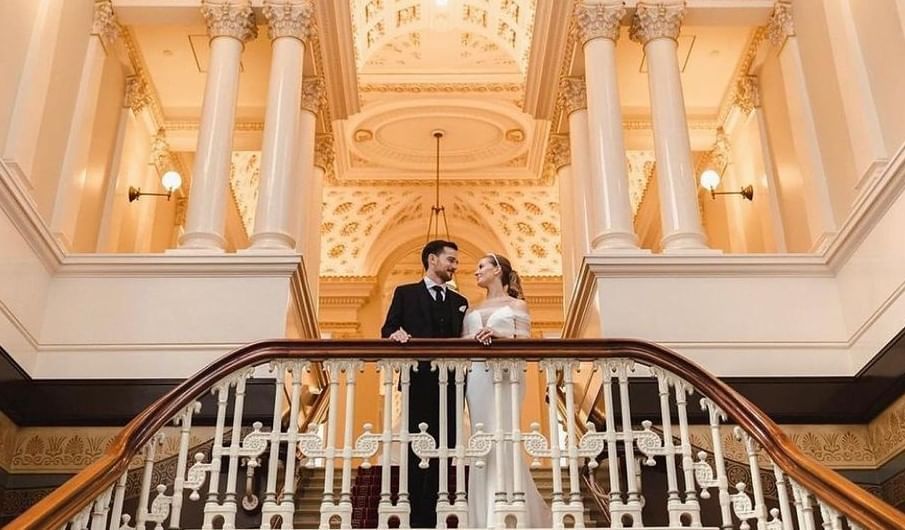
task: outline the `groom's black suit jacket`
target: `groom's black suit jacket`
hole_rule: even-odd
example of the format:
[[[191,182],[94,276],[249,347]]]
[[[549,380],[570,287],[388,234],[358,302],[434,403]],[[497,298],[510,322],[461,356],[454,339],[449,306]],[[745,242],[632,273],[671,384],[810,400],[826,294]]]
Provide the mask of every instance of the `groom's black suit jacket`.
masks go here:
[[[414,338],[457,338],[461,336],[464,317],[468,304],[465,298],[447,287],[444,302],[437,303],[423,281],[397,287],[381,331],[382,338],[387,338],[401,327]],[[410,401],[408,423],[409,432],[418,432],[418,424],[423,421],[429,425],[428,431],[439,443],[439,373],[431,371],[430,362],[419,361],[418,370],[411,373]],[[418,461],[410,450],[408,471],[411,506],[411,528],[435,528],[437,492],[439,483],[437,460],[431,460],[429,469],[423,470],[418,468]],[[447,394],[447,429],[449,446],[454,445],[456,438],[455,391],[451,384]]]

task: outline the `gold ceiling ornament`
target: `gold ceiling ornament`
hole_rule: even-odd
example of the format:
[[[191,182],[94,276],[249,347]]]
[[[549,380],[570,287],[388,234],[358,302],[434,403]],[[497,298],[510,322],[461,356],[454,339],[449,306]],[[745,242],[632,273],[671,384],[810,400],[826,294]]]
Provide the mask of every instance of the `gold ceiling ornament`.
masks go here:
[[[793,19],[791,2],[787,0],[780,0],[776,2],[767,27],[767,36],[769,40],[774,46],[781,47],[787,38],[795,35],[794,23]]]
[[[448,221],[446,216],[445,207],[441,205],[440,198],[440,147],[441,139],[447,134],[441,129],[436,129],[431,133],[436,141],[435,201],[431,209],[431,213],[428,222],[427,234],[425,242],[435,239],[440,239],[440,220],[442,219],[445,231],[445,240],[450,240]]]

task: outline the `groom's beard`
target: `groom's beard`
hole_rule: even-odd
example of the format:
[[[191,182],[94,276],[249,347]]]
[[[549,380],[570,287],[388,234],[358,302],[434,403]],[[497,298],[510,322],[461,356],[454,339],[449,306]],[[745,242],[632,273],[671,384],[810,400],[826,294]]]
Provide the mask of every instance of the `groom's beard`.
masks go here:
[[[451,281],[454,273],[444,270],[440,270],[436,272],[436,274],[444,283]]]

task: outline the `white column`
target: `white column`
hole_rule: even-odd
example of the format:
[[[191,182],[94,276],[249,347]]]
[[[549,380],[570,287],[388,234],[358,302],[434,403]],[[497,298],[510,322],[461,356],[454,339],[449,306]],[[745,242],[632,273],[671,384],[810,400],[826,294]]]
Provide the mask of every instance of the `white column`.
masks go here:
[[[759,81],[756,76],[745,76],[740,79],[737,92],[736,103],[742,111],[752,114],[757,123],[762,160],[767,185],[768,199],[769,222],[776,253],[787,253],[787,246],[778,191],[779,183],[776,172],[775,161],[768,134],[766,119],[761,104]]]
[[[807,218],[811,237],[812,251],[820,252],[828,245],[837,228],[825,175],[824,167],[798,43],[794,33],[791,4],[781,1],[776,4],[768,26],[768,37],[772,44],[778,48],[787,106],[789,113],[792,137],[800,168],[804,187]]]
[[[316,136],[317,115],[325,101],[324,82],[319,77],[304,80],[302,87],[301,113],[298,125],[299,130],[295,176],[297,181],[295,226],[296,250],[302,255],[309,281],[309,287],[315,288],[318,276],[321,210],[322,199],[320,195],[327,163],[332,162],[332,138],[328,135]]]
[[[131,153],[128,145],[135,133],[134,129],[140,121],[150,122],[150,120],[140,120],[140,116],[150,99],[147,82],[137,75],[126,77],[126,84],[122,108],[118,122],[118,127],[113,149],[112,157],[106,171],[103,209],[98,231],[97,252],[115,252],[118,247],[121,226],[122,211],[128,207],[126,191],[127,186],[122,185],[128,178],[130,172],[128,159]]]
[[[18,172],[20,177],[26,182],[30,179],[37,146],[39,133],[50,83],[54,52],[56,46],[62,10],[62,0],[40,0],[36,15],[20,80],[3,152],[3,158]]]
[[[571,165],[568,138],[561,135],[555,135],[550,138],[548,146],[548,156],[555,171],[559,194],[560,214],[560,243],[562,262],[562,283],[563,289],[564,311],[567,311],[570,303],[570,297],[574,284],[577,266],[575,260],[577,242],[573,210],[580,208],[577,199],[573,192]]]
[[[572,186],[572,195],[575,199],[573,203],[573,226],[575,231],[573,261],[576,271],[580,267],[585,256],[589,253],[591,248],[590,233],[590,211],[593,207],[590,198],[590,184],[588,130],[588,116],[586,90],[584,80],[577,78],[566,78],[561,81],[560,94],[563,99],[564,109],[568,114],[569,124],[569,149],[571,166],[570,175]]]
[[[267,108],[263,136],[261,175],[255,218],[254,232],[251,237],[251,248],[287,250],[294,248],[291,206],[297,181],[294,176],[301,95],[300,91],[305,46],[304,41],[308,38],[313,20],[313,5],[311,0],[278,2],[273,0],[267,0],[262,11],[267,19],[273,49]]]
[[[868,177],[888,156],[864,58],[854,21],[850,0],[826,0],[824,5],[837,79],[839,86],[858,178],[857,187],[863,182],[864,177]]]
[[[72,248],[79,212],[90,151],[95,115],[101,87],[102,76],[107,50],[118,36],[119,27],[114,14],[111,0],[98,0],[95,4],[93,27],[80,77],[80,82],[66,144],[51,220],[51,230],[65,250]]]
[[[225,246],[224,232],[228,181],[230,167],[241,55],[245,42],[257,36],[253,9],[248,3],[218,2],[203,0],[201,9],[211,38],[208,70],[190,193],[185,231],[180,241],[180,248],[222,252]]]
[[[576,5],[576,19],[580,38],[584,45],[585,72],[587,89],[589,174],[590,184],[590,228],[591,246],[594,251],[617,249],[638,250],[637,239],[634,233],[625,155],[621,106],[616,78],[617,72],[615,47],[625,9],[621,0],[585,0]]]
[[[649,71],[649,86],[659,189],[664,252],[707,249],[706,238],[703,232],[697,195],[697,183],[693,168],[688,128],[677,51],[677,39],[685,12],[685,5],[683,0],[663,0],[657,3],[639,3],[632,21],[631,39],[643,44]]]

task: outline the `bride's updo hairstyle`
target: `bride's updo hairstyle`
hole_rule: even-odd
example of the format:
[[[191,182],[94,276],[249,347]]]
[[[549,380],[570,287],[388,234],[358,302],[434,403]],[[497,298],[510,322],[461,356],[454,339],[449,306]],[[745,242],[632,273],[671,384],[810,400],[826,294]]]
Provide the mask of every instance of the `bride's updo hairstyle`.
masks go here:
[[[524,300],[524,294],[519,275],[512,267],[511,262],[506,258],[490,252],[486,257],[491,260],[493,264],[501,269],[501,280],[503,285],[506,289],[509,296],[519,299]]]

